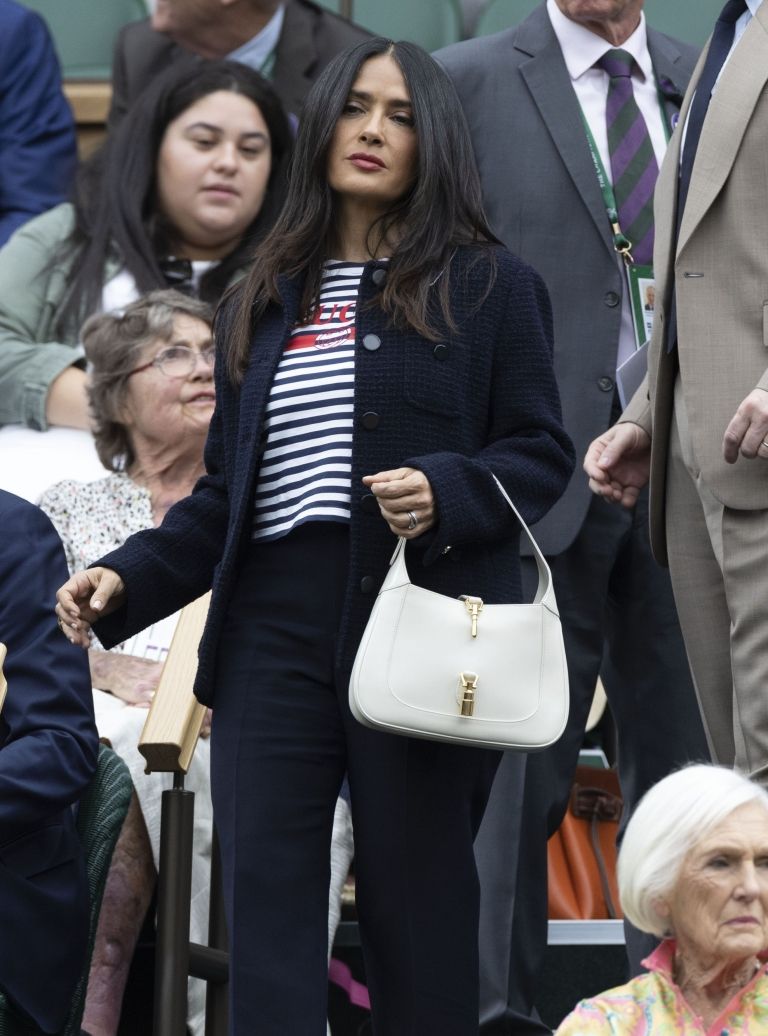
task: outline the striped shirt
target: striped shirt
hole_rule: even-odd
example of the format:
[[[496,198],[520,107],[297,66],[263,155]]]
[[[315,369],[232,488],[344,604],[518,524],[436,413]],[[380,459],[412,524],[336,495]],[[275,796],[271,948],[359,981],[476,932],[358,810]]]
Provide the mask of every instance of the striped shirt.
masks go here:
[[[305,522],[319,520],[349,522],[354,393],[355,313],[363,265],[333,261],[325,264],[318,303],[310,323],[293,329],[275,375],[266,410],[266,441],[256,489],[253,539],[277,539]]]

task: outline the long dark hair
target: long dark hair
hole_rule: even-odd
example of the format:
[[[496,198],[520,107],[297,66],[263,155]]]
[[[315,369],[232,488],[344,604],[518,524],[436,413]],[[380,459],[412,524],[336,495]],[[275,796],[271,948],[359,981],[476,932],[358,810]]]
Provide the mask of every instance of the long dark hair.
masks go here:
[[[200,295],[205,301],[217,303],[234,272],[245,263],[257,242],[273,224],[284,198],[293,139],[290,123],[274,90],[264,78],[244,64],[228,61],[188,61],[173,66],[157,77],[135,102],[122,122],[110,135],[105,146],[82,167],[76,186],[74,231],[61,250],[63,254],[77,253],[58,320],[59,332],[78,327],[83,317],[100,307],[105,262],[114,255],[134,277],[141,293],[167,285],[158,260],[168,253],[167,233],[156,205],[156,170],[158,153],[167,126],[198,100],[220,90],[248,97],[261,111],[271,138],[272,166],[264,203],[236,248],[201,278]]]
[[[307,320],[319,290],[323,262],[328,259],[334,232],[334,197],[327,178],[328,154],[336,126],[363,62],[373,57],[389,53],[400,66],[410,97],[418,141],[418,170],[413,188],[370,228],[369,243],[381,243],[396,224],[400,232],[399,242],[390,259],[388,276],[377,300],[397,327],[409,326],[429,338],[439,336],[430,308],[431,288],[436,281],[442,321],[453,330],[448,276],[437,276],[446,268],[457,245],[475,242],[495,242],[483,212],[480,181],[462,108],[447,74],[425,51],[413,43],[374,38],[338,55],[326,68],[309,93],[302,112],[285,205],[275,225],[257,249],[251,273],[233,296],[238,301],[235,316],[225,344],[228,370],[233,381],[240,381],[247,364],[254,321],[271,301],[279,304],[278,275],[306,274],[300,316]]]

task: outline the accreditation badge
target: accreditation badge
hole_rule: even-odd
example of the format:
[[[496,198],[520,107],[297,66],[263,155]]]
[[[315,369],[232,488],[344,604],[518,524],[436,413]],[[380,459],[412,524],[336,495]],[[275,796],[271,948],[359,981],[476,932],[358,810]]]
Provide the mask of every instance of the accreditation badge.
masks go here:
[[[653,324],[655,303],[655,284],[652,266],[629,264],[627,268],[629,291],[636,343],[638,349],[650,339]]]

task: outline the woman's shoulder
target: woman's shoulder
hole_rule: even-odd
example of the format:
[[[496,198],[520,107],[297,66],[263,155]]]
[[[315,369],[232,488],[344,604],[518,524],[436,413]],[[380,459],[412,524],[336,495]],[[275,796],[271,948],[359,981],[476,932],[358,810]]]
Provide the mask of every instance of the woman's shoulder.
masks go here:
[[[7,248],[25,241],[45,244],[47,246],[65,239],[72,232],[75,222],[74,206],[66,201],[29,220],[25,223],[11,236],[6,246]]]
[[[662,978],[653,972],[635,977],[625,984],[605,991],[592,998],[581,1001],[556,1030],[556,1036],[634,1036],[638,1033],[652,1032],[658,1036],[669,1036],[680,1031],[678,1027],[679,1020],[669,1008],[673,1003],[662,988],[665,984]],[[651,1028],[645,1027],[650,1020]]]
[[[454,254],[454,263],[459,271],[469,271],[482,278],[492,271],[496,282],[506,286],[514,284],[526,284],[542,281],[537,272],[525,261],[502,245],[495,243],[479,243],[458,245]]]
[[[39,506],[49,514],[66,514],[76,519],[93,518],[100,520],[107,511],[119,510],[125,505],[126,499],[140,495],[142,491],[123,472],[112,472],[104,477],[89,481],[81,481],[70,479],[62,480],[48,487],[39,499]]]

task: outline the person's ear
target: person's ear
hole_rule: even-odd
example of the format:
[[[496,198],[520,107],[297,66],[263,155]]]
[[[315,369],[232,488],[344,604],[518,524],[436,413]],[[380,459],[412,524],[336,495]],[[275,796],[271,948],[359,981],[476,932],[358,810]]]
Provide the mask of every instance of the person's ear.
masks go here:
[[[666,927],[668,928],[671,920],[672,912],[670,905],[666,899],[660,896],[653,899],[652,903],[652,907],[658,918],[662,921],[667,923]]]

